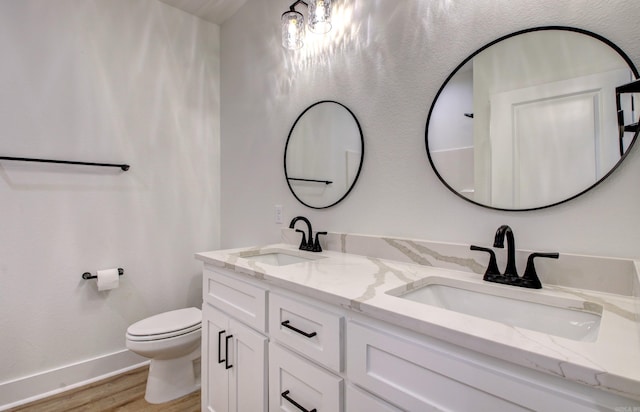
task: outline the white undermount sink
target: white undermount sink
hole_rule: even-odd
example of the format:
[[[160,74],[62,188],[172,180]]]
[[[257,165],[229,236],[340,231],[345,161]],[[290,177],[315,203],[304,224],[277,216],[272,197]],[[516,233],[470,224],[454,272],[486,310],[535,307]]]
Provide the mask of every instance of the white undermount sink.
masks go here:
[[[274,266],[281,266],[305,262],[309,262],[322,258],[320,257],[303,256],[294,252],[278,250],[264,250],[262,251],[250,252],[241,254],[240,257],[255,262],[263,263]]]
[[[491,284],[480,284],[443,278],[439,280],[435,280],[426,285],[403,294],[397,297],[409,300],[509,325],[578,341],[595,342],[598,334],[602,312],[602,307],[598,304],[577,300],[540,295],[538,291],[521,290],[513,286],[499,286]],[[504,288],[516,288],[512,290]]]

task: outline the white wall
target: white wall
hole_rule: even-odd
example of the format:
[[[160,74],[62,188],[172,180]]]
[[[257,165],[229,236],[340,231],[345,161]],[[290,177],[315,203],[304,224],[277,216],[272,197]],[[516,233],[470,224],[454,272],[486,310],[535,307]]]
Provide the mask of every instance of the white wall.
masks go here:
[[[438,97],[437,103],[432,112],[429,127],[429,147],[430,153],[472,147],[474,143],[473,118],[466,117],[465,114],[474,113],[474,89],[472,64],[467,64],[464,68],[458,71],[449,81]]]
[[[121,162],[131,164],[129,172],[81,167],[0,162],[0,383],[125,349],[125,329],[133,322],[161,311],[201,304],[201,274],[192,253],[219,247],[219,28],[155,0],[13,0],[0,2],[0,156],[20,156],[100,162]],[[98,293],[95,281],[81,280],[82,272],[119,266],[126,270],[118,289]],[[70,382],[54,382],[58,388]]]
[[[474,198],[474,126],[475,122],[473,118],[466,117],[465,114],[474,113],[473,73],[472,64],[468,63],[453,76],[441,92],[431,114],[428,133],[429,149],[431,160],[438,172],[453,189],[457,190],[459,194]]]
[[[334,30],[324,42],[317,41],[295,53],[286,52],[280,45],[279,16],[292,2],[283,0],[251,0],[221,29],[222,121],[222,247],[262,244],[279,240],[279,226],[274,223],[273,204],[283,204],[286,221],[300,213],[310,218],[315,229],[420,238],[433,240],[490,245],[497,226],[508,223],[514,229],[518,248],[628,257],[640,257],[640,214],[637,207],[640,200],[640,148],[634,147],[624,164],[608,180],[584,196],[557,207],[530,212],[501,212],[475,206],[458,198],[441,184],[429,166],[425,150],[424,134],[428,110],[439,87],[453,69],[472,52],[500,36],[526,28],[545,25],[574,26],[601,34],[623,48],[637,66],[640,62],[640,24],[640,3],[636,0],[567,0],[560,2],[553,0],[404,0],[400,1],[340,0]],[[329,98],[347,105],[360,120],[365,138],[365,159],[361,175],[349,197],[335,207],[317,211],[300,206],[289,192],[284,177],[282,161],[286,136],[297,115],[313,102]]]

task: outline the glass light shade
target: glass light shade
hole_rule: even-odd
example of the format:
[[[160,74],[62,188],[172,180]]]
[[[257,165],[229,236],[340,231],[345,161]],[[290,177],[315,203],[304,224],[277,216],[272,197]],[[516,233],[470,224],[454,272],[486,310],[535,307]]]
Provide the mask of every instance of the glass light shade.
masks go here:
[[[284,48],[291,50],[299,49],[303,46],[303,42],[305,30],[304,25],[304,19],[302,14],[296,11],[288,11],[283,13],[281,18],[282,36],[282,44]]]
[[[331,0],[310,0],[308,4],[309,12],[309,28],[313,33],[320,34],[328,33],[331,29]]]

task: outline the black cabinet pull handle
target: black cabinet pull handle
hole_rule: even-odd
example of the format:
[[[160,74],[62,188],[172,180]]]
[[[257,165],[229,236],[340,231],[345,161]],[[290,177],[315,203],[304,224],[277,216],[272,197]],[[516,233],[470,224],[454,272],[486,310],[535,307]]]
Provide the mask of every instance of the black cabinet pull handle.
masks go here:
[[[318,412],[315,408],[311,410],[308,410],[303,407],[290,397],[288,396],[290,392],[291,391],[287,390],[280,395],[300,410],[304,412]]]
[[[233,336],[234,335],[230,335],[225,338],[225,351],[226,355],[225,364],[225,369],[229,369],[233,367],[233,365],[229,364],[229,341]]]
[[[315,336],[318,334],[315,332],[307,333],[290,325],[290,322],[291,321],[288,320],[281,322],[281,325],[294,331],[308,338],[310,338]]]
[[[222,359],[221,350],[222,343],[221,342],[221,337],[226,331],[224,330],[222,330],[218,332],[218,363],[222,363],[225,362],[225,359]]]

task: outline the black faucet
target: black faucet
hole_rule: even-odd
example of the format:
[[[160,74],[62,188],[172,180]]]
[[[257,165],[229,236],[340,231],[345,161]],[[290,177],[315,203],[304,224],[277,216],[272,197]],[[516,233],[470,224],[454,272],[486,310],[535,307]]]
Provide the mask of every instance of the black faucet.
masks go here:
[[[532,253],[528,258],[526,267],[524,275],[520,279],[520,286],[531,288],[538,289],[542,288],[542,285],[537,275],[534,264],[534,258],[541,257],[559,259],[559,253]]]
[[[515,244],[513,230],[507,225],[501,225],[496,232],[494,242],[494,247],[500,248],[504,248],[504,238],[507,237],[507,263],[504,274],[500,273],[498,268],[494,251],[491,249],[471,245],[469,249],[486,252],[490,254],[490,261],[482,280],[498,283],[528,288],[541,289],[542,285],[537,275],[534,264],[534,258],[538,257],[553,258],[558,259],[559,253],[533,253],[528,257],[527,264],[523,277],[518,277],[515,261]]]
[[[299,247],[300,250],[316,252],[323,252],[319,240],[319,235],[326,235],[327,232],[316,232],[315,242],[314,243],[312,228],[310,221],[306,218],[302,216],[296,216],[290,223],[289,228],[293,229],[295,225],[298,220],[302,220],[307,225],[308,231],[308,237],[306,237],[304,231],[297,229],[296,228],[296,232],[302,233],[301,243]]]
[[[504,248],[504,240],[506,235],[507,241],[507,264],[503,276],[510,278],[518,278],[517,268],[515,262],[515,244],[514,235],[512,229],[507,225],[501,225],[497,230],[495,235],[494,244],[494,248]]]
[[[496,259],[495,253],[492,249],[471,245],[469,250],[481,251],[486,252],[490,254],[490,260],[487,268],[484,275],[483,280],[488,281],[492,281],[491,279],[497,276],[502,276],[499,270]]]

